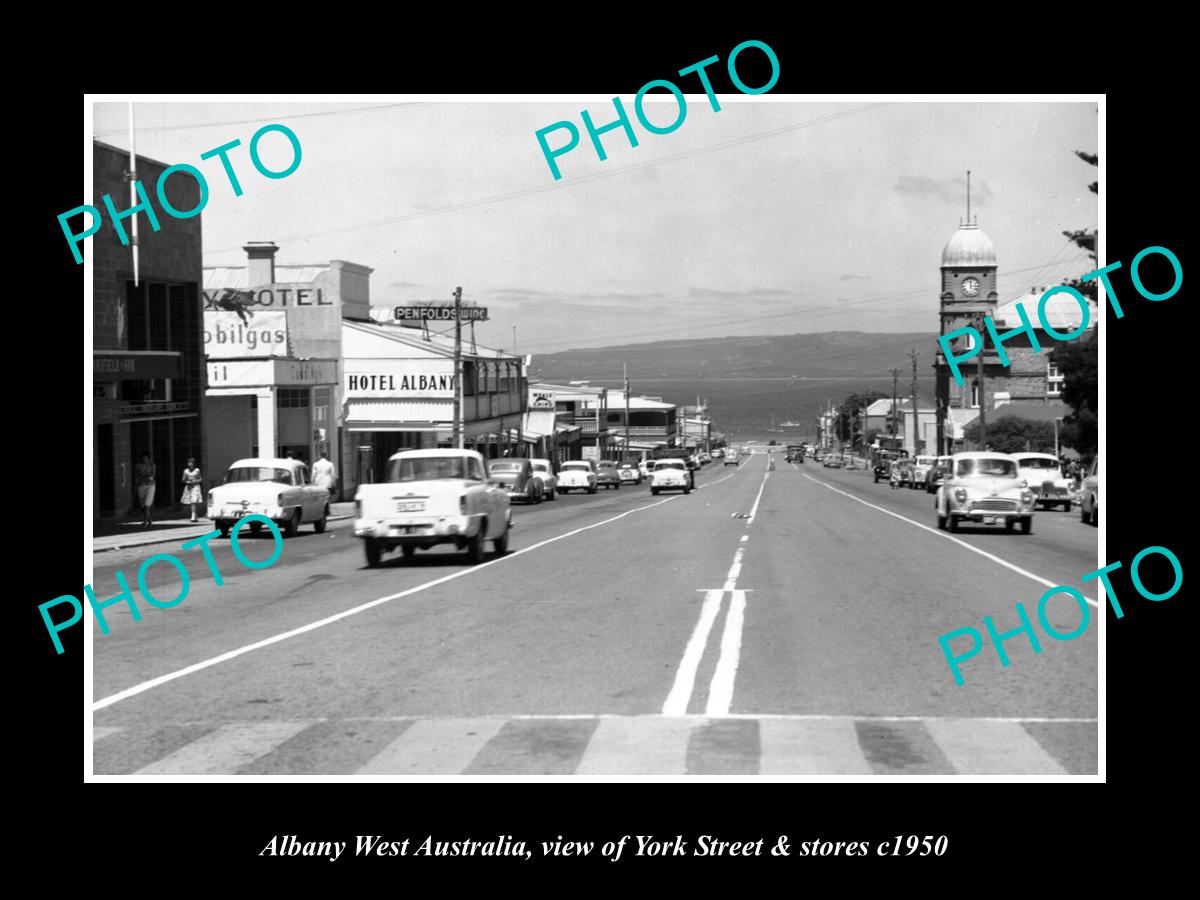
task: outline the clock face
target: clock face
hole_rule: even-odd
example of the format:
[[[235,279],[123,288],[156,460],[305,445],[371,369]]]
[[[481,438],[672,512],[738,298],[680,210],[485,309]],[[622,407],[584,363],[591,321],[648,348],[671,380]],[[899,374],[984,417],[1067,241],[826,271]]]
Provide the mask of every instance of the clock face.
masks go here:
[[[979,291],[980,285],[978,280],[974,278],[967,278],[962,283],[962,292],[965,296],[972,297],[976,296]]]

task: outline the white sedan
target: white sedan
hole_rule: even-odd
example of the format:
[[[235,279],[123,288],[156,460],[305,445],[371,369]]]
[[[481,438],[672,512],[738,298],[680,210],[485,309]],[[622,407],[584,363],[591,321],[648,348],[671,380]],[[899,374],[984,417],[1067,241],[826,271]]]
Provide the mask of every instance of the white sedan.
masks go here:
[[[681,459],[674,458],[658,460],[654,465],[651,475],[651,493],[656,495],[663,490],[681,490],[686,494],[691,492],[691,476],[685,461]]]
[[[938,527],[956,533],[960,522],[965,521],[988,525],[1003,524],[1009,532],[1019,524],[1022,535],[1031,533],[1036,497],[1020,477],[1015,459],[1010,455],[993,452],[970,452],[955,454],[952,458],[952,469],[939,489],[935,501]]]
[[[558,493],[566,493],[572,490],[580,490],[592,494],[597,493],[598,479],[595,463],[590,460],[575,460],[564,462],[560,467],[557,487]]]
[[[223,484],[208,492],[208,518],[212,519],[223,536],[228,536],[237,520],[251,514],[263,515],[282,526],[288,536],[294,536],[302,523],[312,523],[317,534],[324,531],[329,513],[330,493],[326,488],[310,483],[307,466],[297,459],[250,458],[235,461],[226,474]],[[250,523],[252,533],[260,530],[260,523]]]
[[[1017,463],[1020,477],[1026,481],[1029,488],[1035,495],[1038,503],[1047,509],[1058,504],[1069,511],[1072,503],[1070,481],[1063,476],[1058,458],[1051,454],[1039,453],[1014,453],[1013,456]]]

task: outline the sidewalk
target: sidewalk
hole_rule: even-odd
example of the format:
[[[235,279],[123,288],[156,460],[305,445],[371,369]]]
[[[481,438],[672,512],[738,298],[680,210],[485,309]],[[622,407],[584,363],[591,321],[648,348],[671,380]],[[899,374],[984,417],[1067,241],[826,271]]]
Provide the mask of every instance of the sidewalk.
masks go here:
[[[216,526],[208,518],[200,517],[198,522],[192,523],[188,515],[182,517],[156,520],[148,530],[142,527],[140,520],[132,519],[110,522],[95,523],[93,530],[93,553],[164,543],[173,543],[177,545],[215,530]],[[354,501],[332,503],[329,522],[354,518]],[[176,508],[164,511],[169,515],[179,512]],[[303,527],[307,529],[311,527],[307,522]]]

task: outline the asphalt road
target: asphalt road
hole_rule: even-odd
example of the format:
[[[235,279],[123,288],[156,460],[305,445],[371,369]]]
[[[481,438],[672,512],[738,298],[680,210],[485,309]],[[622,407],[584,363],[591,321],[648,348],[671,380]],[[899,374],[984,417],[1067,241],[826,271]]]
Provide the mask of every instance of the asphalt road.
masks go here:
[[[97,774],[580,774],[584,775],[1095,774],[1097,764],[1097,607],[1087,631],[1073,641],[1053,641],[1036,624],[1037,600],[1050,584],[1080,585],[1080,575],[1097,567],[1097,533],[1072,512],[1037,512],[1031,536],[981,528],[950,535],[936,530],[931,495],[873,484],[869,473],[782,463],[772,472],[761,454],[735,468],[712,464],[698,474],[696,492],[652,497],[644,484],[516,509],[509,554],[473,568],[448,547],[368,568],[349,521],[287,540],[277,564],[250,571],[234,559],[228,540],[212,542],[220,587],[196,550],[184,554],[193,582],[186,601],[165,611],[142,604],[143,620],[134,622],[124,604],[106,610],[112,633],[93,632],[94,770]],[[936,639],[991,615],[1001,633],[1017,626],[1017,600],[1033,615],[1041,653],[1021,634],[1005,642],[1011,665],[1002,668],[990,643],[962,666],[965,684],[956,685]],[[133,577],[150,547],[104,553],[92,580],[101,599],[117,593],[115,569]],[[1077,604],[1060,596],[1047,607],[1051,624],[1066,634],[1081,621]],[[149,587],[169,599],[177,594],[178,576],[162,564],[150,570]],[[248,556],[262,560],[273,546],[269,536],[244,542]],[[1082,593],[1096,600],[1094,581]]]

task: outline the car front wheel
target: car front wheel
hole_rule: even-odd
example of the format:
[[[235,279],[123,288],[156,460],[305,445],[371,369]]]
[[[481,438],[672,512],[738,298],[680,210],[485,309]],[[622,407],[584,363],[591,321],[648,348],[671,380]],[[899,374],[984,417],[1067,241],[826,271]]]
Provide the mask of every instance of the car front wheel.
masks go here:
[[[507,525],[501,535],[493,539],[493,545],[496,556],[502,556],[506,554],[508,550],[508,545],[509,531]]]
[[[957,517],[953,516],[952,514],[948,514],[947,519],[947,530],[952,533],[957,533],[959,529],[958,521]]]
[[[301,511],[297,507],[294,512],[288,519],[285,526],[287,537],[294,537],[298,532],[301,522]]]
[[[1020,526],[1020,533],[1023,535],[1027,535],[1031,533],[1032,529],[1032,516],[1028,516],[1021,519]]]

